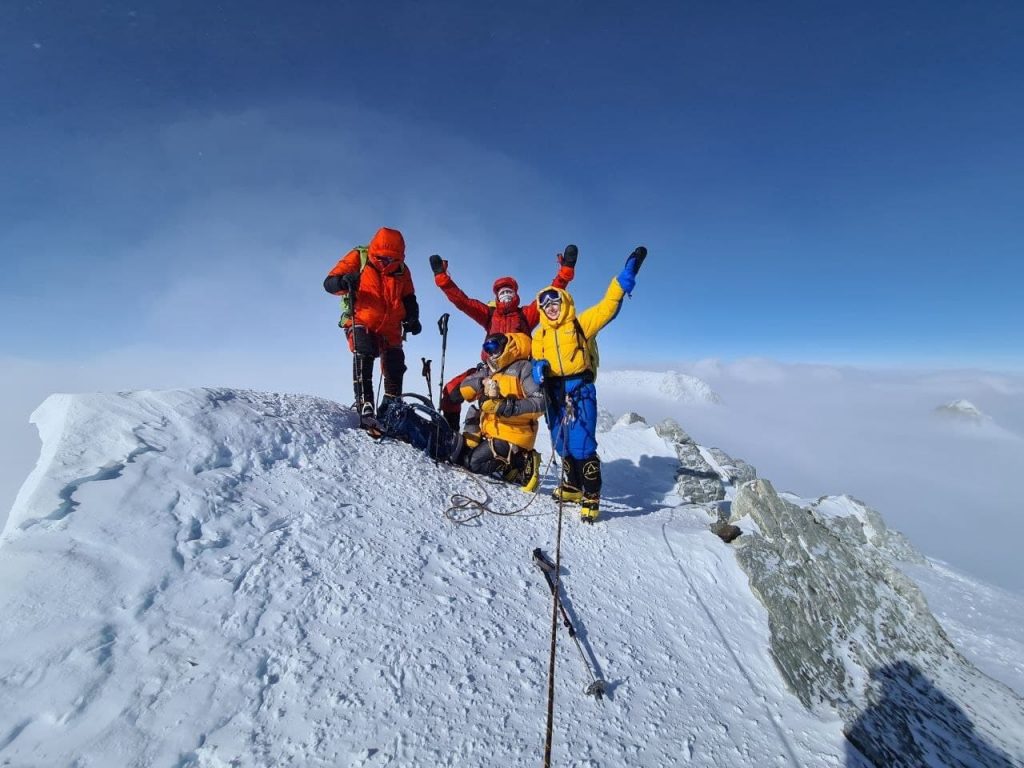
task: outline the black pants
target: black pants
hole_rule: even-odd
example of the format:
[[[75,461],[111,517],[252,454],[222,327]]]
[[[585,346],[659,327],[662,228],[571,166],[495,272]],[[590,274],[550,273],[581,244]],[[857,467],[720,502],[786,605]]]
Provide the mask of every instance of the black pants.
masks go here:
[[[602,486],[601,463],[596,453],[585,459],[581,460],[568,456],[563,457],[563,485],[582,491],[585,495],[599,498]]]
[[[460,463],[470,471],[476,474],[490,474],[510,468],[519,469],[523,467],[527,455],[526,451],[503,440],[484,438],[479,445],[472,449],[467,449],[464,455],[460,457]]]
[[[367,402],[374,403],[373,382],[373,365],[376,358],[381,357],[384,395],[398,397],[402,394],[403,378],[406,370],[404,350],[401,346],[388,346],[384,338],[367,330],[365,327],[356,325],[351,328],[353,347],[353,376],[354,392],[357,405]]]

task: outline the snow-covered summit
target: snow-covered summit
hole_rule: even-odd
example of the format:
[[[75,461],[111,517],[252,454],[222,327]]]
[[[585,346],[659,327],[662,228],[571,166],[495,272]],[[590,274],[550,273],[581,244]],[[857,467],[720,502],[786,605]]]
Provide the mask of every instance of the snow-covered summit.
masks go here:
[[[963,399],[957,399],[936,407],[933,412],[940,417],[966,423],[984,424],[990,422],[991,418],[969,400]]]
[[[688,404],[714,404],[720,402],[720,398],[705,381],[694,376],[673,371],[661,372],[626,370],[606,371],[602,369],[599,376],[602,395],[628,395],[634,397],[653,398]]]
[[[0,541],[0,765],[228,766],[301,765],[536,765],[543,747],[552,607],[547,585],[528,557],[535,546],[554,554],[558,506],[543,493],[533,496],[435,464],[404,444],[371,442],[349,410],[322,399],[231,390],[193,390],[51,397],[33,415],[43,440],[40,462],[22,489]],[[653,429],[634,422],[602,433],[606,500],[598,526],[582,526],[569,509],[562,526],[562,578],[581,648],[559,630],[553,758],[558,765],[868,766],[843,735],[844,708],[809,711],[773,657],[772,603],[761,603],[732,549],[707,530],[716,506],[742,492],[754,471],[719,451],[696,445],[677,424]],[[985,742],[1000,766],[1024,761],[1023,727],[1006,692],[998,717],[973,699],[974,670],[950,695],[964,713],[952,738]],[[993,645],[1014,649],[1020,621],[982,635],[964,623],[953,628],[973,660]],[[718,484],[725,501],[684,504],[683,462],[702,461],[699,479]],[[591,678],[579,653],[609,685],[602,703],[582,693]],[[816,605],[802,581],[788,584],[794,606]],[[1024,691],[1024,673],[1008,664],[998,669],[1008,684]],[[472,515],[456,494],[478,500],[481,515],[460,526],[451,520]],[[871,645],[880,635],[852,626],[853,636]],[[760,536],[748,515],[740,542]],[[1006,594],[1000,608],[1020,612],[1019,601]],[[556,471],[549,467],[543,490],[550,490]]]

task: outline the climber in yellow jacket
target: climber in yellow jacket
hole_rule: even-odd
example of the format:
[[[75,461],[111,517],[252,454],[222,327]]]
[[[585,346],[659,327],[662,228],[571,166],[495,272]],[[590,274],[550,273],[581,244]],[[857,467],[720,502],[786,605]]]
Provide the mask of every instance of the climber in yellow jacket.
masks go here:
[[[539,455],[534,449],[540,416],[544,408],[543,392],[532,376],[530,337],[522,333],[495,333],[487,336],[483,345],[485,361],[476,372],[464,379],[452,396],[454,402],[475,401],[479,403],[478,411],[467,415],[466,430],[462,437],[463,443],[454,460],[475,473],[487,474],[500,473],[505,480],[519,483],[527,491],[535,491],[539,481]]]
[[[573,299],[565,290],[553,286],[543,289],[536,298],[541,311],[540,324],[533,334],[533,375],[536,382],[544,387],[546,398],[546,418],[554,450],[563,459],[562,481],[552,495],[560,501],[581,502],[581,519],[591,524],[598,518],[601,487],[601,468],[596,439],[597,409],[595,381],[597,366],[595,338],[599,331],[617,316],[624,297],[633,290],[637,273],[648,252],[642,245],[633,251],[619,275],[612,280],[603,298],[596,304],[577,315]]]

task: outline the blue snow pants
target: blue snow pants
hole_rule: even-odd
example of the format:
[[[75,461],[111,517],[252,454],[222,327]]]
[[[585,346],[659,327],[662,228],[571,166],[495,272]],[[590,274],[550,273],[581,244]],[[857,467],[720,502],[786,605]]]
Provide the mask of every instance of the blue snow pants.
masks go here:
[[[597,421],[597,409],[596,388],[589,373],[583,375],[549,379],[545,384],[546,392],[546,420],[550,431],[553,448],[559,456],[583,460],[594,456],[597,451],[596,431]]]

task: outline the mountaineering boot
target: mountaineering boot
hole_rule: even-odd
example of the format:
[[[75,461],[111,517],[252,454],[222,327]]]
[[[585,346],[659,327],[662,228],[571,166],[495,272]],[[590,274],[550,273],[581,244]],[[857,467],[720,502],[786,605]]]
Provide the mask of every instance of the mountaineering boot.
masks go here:
[[[401,403],[401,399],[392,395],[385,394],[382,398],[380,403],[376,411],[376,416],[377,421],[383,423],[386,418],[388,410],[396,403]]]
[[[381,426],[376,417],[373,403],[369,401],[365,401],[358,405],[358,411],[360,418],[359,424],[360,428],[367,431],[373,438],[379,438],[382,434]]]
[[[592,524],[598,519],[599,513],[599,507],[600,497],[594,494],[587,494],[582,498],[581,513],[581,521]]]
[[[540,480],[540,471],[541,457],[539,452],[535,451],[531,451],[527,458],[527,464],[523,471],[524,484],[520,487],[522,491],[530,493],[536,493]]]
[[[582,491],[572,486],[566,485],[559,485],[552,493],[552,498],[557,501],[572,503],[579,503],[583,497]]]

